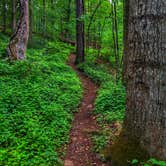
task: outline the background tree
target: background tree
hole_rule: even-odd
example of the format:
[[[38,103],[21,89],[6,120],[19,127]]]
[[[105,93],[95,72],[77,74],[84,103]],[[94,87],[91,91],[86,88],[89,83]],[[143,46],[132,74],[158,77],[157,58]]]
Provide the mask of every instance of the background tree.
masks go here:
[[[112,32],[114,47],[115,62],[116,74],[116,80],[117,82],[120,78],[120,64],[119,49],[119,44],[118,33],[118,29],[117,14],[117,4],[116,0],[113,0],[111,5],[112,9]]]
[[[29,0],[29,40],[31,41],[32,40],[33,26],[33,4],[32,0]]]
[[[84,17],[83,13],[84,15],[84,1],[82,0],[76,0],[76,34],[77,32],[76,37],[76,53],[77,51],[76,59],[75,63],[78,64],[84,61],[84,20],[83,15]]]
[[[7,12],[7,4],[5,0],[3,0],[3,27],[2,32],[6,33],[4,32],[6,32],[6,28],[7,24],[6,26],[7,20],[7,14],[6,16]]]
[[[12,59],[17,60],[21,60],[25,59],[25,54],[27,46],[28,39],[29,27],[29,23],[28,6],[28,0],[21,0],[19,1],[20,9],[20,15],[19,22],[17,26],[17,28],[10,40],[10,41],[7,51],[8,49],[9,58]]]
[[[14,33],[16,26],[16,0],[12,0],[12,30]]]

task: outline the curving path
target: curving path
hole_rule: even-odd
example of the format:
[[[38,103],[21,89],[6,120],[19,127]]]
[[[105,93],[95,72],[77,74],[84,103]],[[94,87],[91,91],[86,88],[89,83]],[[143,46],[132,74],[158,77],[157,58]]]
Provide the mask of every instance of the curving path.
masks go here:
[[[79,108],[79,112],[75,114],[75,118],[73,122],[73,127],[70,133],[70,142],[67,148],[67,152],[64,163],[64,166],[109,166],[109,164],[102,163],[98,158],[96,154],[92,152],[92,144],[90,136],[90,133],[97,131],[98,129],[95,118],[92,113],[94,107],[94,103],[96,96],[98,87],[87,77],[82,73],[78,70],[74,64],[75,55],[71,54],[69,59],[69,63],[68,63],[77,73],[82,83],[84,89],[84,93],[82,101]]]

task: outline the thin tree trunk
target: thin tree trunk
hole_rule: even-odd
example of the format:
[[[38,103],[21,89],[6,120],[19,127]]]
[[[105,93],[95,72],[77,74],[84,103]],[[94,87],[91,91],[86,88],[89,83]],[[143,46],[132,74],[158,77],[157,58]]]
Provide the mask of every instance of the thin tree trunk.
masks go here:
[[[127,45],[128,39],[128,25],[129,21],[128,23],[129,15],[129,0],[123,0],[124,10],[124,34],[123,32],[124,36],[124,40],[123,38],[124,44],[123,58],[122,62],[123,60],[123,72],[122,76],[123,82],[124,84],[126,79],[125,76],[125,75],[127,67],[128,62],[126,61],[128,60],[127,56],[128,48],[127,50],[128,43]]]
[[[77,54],[76,58],[75,63],[78,64],[82,62],[84,62],[84,21],[82,17],[84,13],[84,1],[82,0],[76,0],[76,33],[77,31],[76,38],[76,44],[77,42],[76,46],[77,44],[76,48]]]
[[[98,50],[98,56],[100,56],[100,54],[102,47],[102,43],[103,33],[105,26],[107,18],[106,16],[104,19],[104,21],[102,27],[101,27],[99,39],[100,46]]]
[[[166,160],[166,16],[165,14],[166,10],[165,8],[166,2],[161,0],[156,1],[150,0],[143,1],[133,0],[129,0],[129,14],[127,19],[128,27],[126,35],[127,42],[125,42],[127,49],[126,56],[124,60],[125,66],[124,71],[125,69],[124,76],[125,80],[127,89],[127,106],[125,124],[124,128],[128,137],[132,137],[138,140],[141,146],[147,150],[151,156],[157,157],[159,159]]]
[[[29,40],[33,39],[32,38],[33,28],[33,7],[32,0],[29,0]]]
[[[27,46],[29,30],[29,26],[28,24],[29,20],[28,15],[28,0],[21,0],[19,1],[20,7],[20,16],[17,28],[15,32],[11,38],[10,41],[9,45],[7,49],[8,50],[9,58],[15,60],[21,60],[25,59],[25,54]]]
[[[115,25],[114,18],[115,20],[114,15],[114,9],[113,4],[111,4],[112,10],[112,36],[114,47],[114,52],[115,56],[114,54],[115,58],[117,56],[116,53],[117,55],[116,48],[116,44],[115,31]],[[116,67],[117,67],[117,66],[116,65]],[[116,70],[117,70],[117,69],[116,68]]]
[[[7,5],[5,1],[7,0],[3,0],[3,27],[2,32],[6,33],[4,32],[6,32],[6,27],[7,15],[6,16],[7,12],[7,6],[5,5]]]
[[[43,0],[43,19],[41,20],[43,20],[42,24],[44,25],[42,25],[43,29],[43,33],[45,37],[46,33],[46,0]]]
[[[114,20],[114,26],[115,40],[115,46],[116,52],[115,56],[116,64],[116,82],[117,80],[117,83],[120,78],[120,64],[119,51],[119,47],[118,34],[118,30],[117,15],[117,11],[116,2],[117,4],[116,0],[113,0],[113,14],[114,12],[113,16],[114,14],[113,18],[114,16],[113,22]]]
[[[87,47],[89,50],[90,42],[90,31],[91,25],[93,21],[95,15],[100,6],[101,6],[102,2],[101,0],[100,0],[98,4],[96,6],[90,18],[89,25],[88,23],[87,34],[88,32],[87,37]]]
[[[12,0],[12,32],[14,32],[16,28],[16,0]]]

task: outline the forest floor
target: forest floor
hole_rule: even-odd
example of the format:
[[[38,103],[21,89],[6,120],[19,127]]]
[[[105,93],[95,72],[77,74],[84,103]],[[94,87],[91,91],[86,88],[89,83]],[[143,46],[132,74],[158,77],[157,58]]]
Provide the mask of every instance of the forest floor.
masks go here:
[[[98,88],[97,85],[81,72],[80,72],[74,64],[75,55],[71,53],[68,64],[75,70],[82,83],[82,84],[84,91],[83,98],[81,103],[79,107],[79,112],[75,114],[75,117],[73,123],[73,127],[70,133],[70,140],[69,144],[67,148],[67,153],[65,159],[64,166],[106,166],[110,164],[106,163],[108,164],[102,162],[97,155],[93,152],[92,147],[93,147],[91,139],[91,134],[97,132],[98,132],[99,128],[96,122],[96,118],[92,113],[94,106],[94,102],[96,98]]]

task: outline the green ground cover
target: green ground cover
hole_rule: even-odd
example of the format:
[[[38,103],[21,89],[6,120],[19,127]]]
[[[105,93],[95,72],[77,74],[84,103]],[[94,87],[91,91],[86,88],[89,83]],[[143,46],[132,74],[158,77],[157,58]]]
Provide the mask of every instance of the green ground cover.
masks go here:
[[[57,42],[49,42],[45,43],[45,47],[42,49],[34,49],[32,48],[27,50],[27,60],[24,61],[12,62],[5,60],[5,53],[6,43],[8,42],[8,38],[1,34],[0,37],[0,165],[15,165],[32,166],[41,165],[43,166],[62,165],[62,161],[60,159],[64,154],[64,150],[60,149],[68,142],[69,132],[70,127],[71,129],[72,114],[76,109],[80,101],[82,94],[82,90],[80,82],[74,71],[69,67],[66,64],[71,47],[65,44]]]

